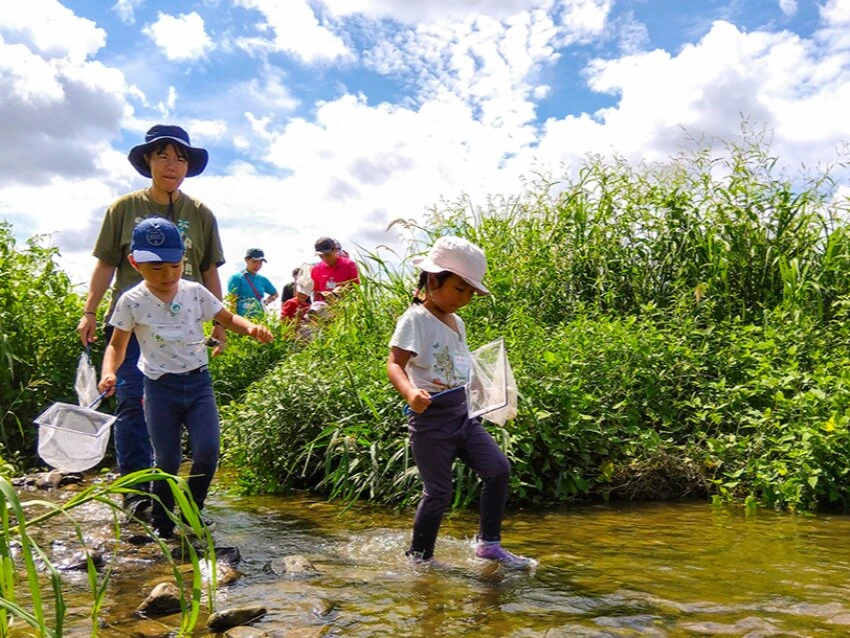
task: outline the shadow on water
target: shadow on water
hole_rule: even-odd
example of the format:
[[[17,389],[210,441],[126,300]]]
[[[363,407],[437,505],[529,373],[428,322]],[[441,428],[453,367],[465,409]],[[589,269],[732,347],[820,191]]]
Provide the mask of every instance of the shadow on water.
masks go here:
[[[533,572],[512,573],[472,557],[475,513],[460,513],[444,521],[436,556],[451,566],[447,570],[411,568],[404,557],[412,515],[366,506],[350,508],[305,497],[233,497],[220,494],[213,498],[208,512],[217,520],[216,544],[240,546],[243,561],[238,568],[242,575],[235,584],[218,589],[217,608],[263,603],[270,613],[254,626],[272,636],[282,636],[294,626],[321,629],[329,636],[487,636],[524,637],[611,636],[850,636],[850,516],[808,517],[691,503],[589,506],[552,511],[512,513],[504,528],[505,545],[513,551],[536,558],[540,564]],[[161,561],[126,555],[113,577],[102,636],[167,635],[140,627],[131,612],[156,581],[168,574]],[[284,578],[263,571],[268,560],[301,553],[319,570],[312,578]],[[84,627],[84,614],[77,614],[70,626]]]

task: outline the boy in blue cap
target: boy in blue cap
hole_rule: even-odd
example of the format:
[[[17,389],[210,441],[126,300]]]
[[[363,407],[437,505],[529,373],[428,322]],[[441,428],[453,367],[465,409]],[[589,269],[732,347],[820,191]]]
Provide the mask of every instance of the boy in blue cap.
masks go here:
[[[193,461],[188,484],[198,509],[202,509],[217,465],[220,448],[219,420],[205,346],[203,322],[214,320],[229,330],[251,336],[262,342],[269,342],[274,338],[266,327],[257,325],[228,311],[212,293],[200,284],[182,279],[184,246],[180,230],[165,218],[153,217],[142,221],[134,228],[129,261],[144,279],[119,297],[110,321],[114,331],[105,352],[99,391],[112,390],[116,384],[116,372],[122,364],[131,335],[135,334],[141,350],[138,367],[144,376],[144,414],[153,447],[155,465],[166,473],[177,474],[181,460],[181,430],[184,425],[188,429]],[[174,524],[168,513],[175,507],[171,488],[163,481],[155,481],[152,492],[160,501],[154,503],[151,520],[158,535],[166,539],[172,535]]]

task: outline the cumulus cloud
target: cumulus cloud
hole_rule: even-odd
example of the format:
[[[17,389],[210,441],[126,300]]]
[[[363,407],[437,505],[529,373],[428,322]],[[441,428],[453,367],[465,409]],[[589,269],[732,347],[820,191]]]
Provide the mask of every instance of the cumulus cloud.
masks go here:
[[[41,20],[24,21],[20,12],[6,11],[0,13],[0,117],[4,131],[3,144],[4,152],[0,154],[0,184],[16,183],[45,184],[55,175],[84,177],[97,171],[97,158],[108,149],[110,140],[118,136],[127,105],[124,96],[127,89],[122,72],[88,59],[105,44],[105,33],[88,20],[75,17],[70,11],[57,3],[38,0],[33,3],[43,12]]]
[[[206,32],[203,18],[196,12],[175,16],[159,13],[156,22],[144,28],[143,32],[160,48],[168,59],[174,61],[189,61],[202,58],[214,48],[214,44]]]
[[[126,24],[135,24],[135,12],[136,8],[140,7],[144,0],[118,0],[112,8],[118,15],[121,21]]]
[[[31,0],[26,3],[26,10],[5,10],[0,13],[0,33],[8,44],[24,44],[40,57],[46,59],[66,59],[73,64],[79,64],[100,50],[106,44],[106,32],[87,19],[78,17],[70,10],[54,0]],[[42,19],[34,20],[32,16],[40,16]]]
[[[287,53],[306,64],[323,63],[355,59],[355,55],[341,38],[326,24],[322,23],[306,0],[289,0],[285,3],[274,0],[235,0],[235,5],[249,9],[256,10],[264,16],[265,22],[258,25],[261,30],[273,32],[274,39],[252,38],[243,38],[239,40],[240,45],[248,50],[261,52],[280,51]]]
[[[465,21],[481,16],[497,19],[505,19],[513,15],[536,9],[547,11],[557,4],[556,0],[467,0],[460,2],[453,0],[431,0],[427,2],[418,2],[407,0],[325,0],[325,4],[335,16],[348,16],[359,14],[376,20],[387,19],[413,25],[425,22]]]

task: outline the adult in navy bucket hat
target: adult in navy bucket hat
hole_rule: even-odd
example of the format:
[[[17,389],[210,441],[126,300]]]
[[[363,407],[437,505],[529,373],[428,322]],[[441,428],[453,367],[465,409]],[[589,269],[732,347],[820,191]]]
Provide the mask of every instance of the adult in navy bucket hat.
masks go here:
[[[87,345],[98,339],[97,313],[100,303],[109,287],[113,285],[112,304],[105,312],[104,319],[108,322],[120,295],[141,281],[141,277],[129,262],[135,229],[149,218],[160,217],[173,223],[185,248],[168,254],[166,261],[183,262],[183,278],[201,283],[217,298],[223,297],[218,267],[224,264],[223,250],[215,216],[206,205],[180,190],[185,178],[200,175],[208,165],[208,151],[192,145],[189,134],[177,125],[157,124],[147,131],[143,142],[130,149],[128,160],[139,174],[150,180],[146,186],[117,198],[107,209],[93,252],[96,261],[90,282],[84,312],[77,327],[82,344]],[[142,407],[143,379],[138,367],[139,347],[134,336],[128,345],[125,359],[117,374],[124,381],[117,389],[117,417],[114,428],[114,443],[118,468],[122,475],[149,468],[153,465],[152,449]],[[129,497],[126,504],[135,511],[138,507],[150,503],[146,498]],[[223,344],[226,339],[224,328],[215,325],[212,336]],[[108,324],[104,331],[106,342],[110,340],[112,329]],[[158,240],[154,231],[150,236],[153,243]],[[213,354],[219,353],[223,345],[217,347]]]

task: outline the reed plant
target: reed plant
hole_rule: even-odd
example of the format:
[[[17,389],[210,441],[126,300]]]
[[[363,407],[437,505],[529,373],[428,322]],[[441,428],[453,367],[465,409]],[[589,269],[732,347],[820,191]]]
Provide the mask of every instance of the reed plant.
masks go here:
[[[0,636],[12,636],[17,627],[27,625],[31,630],[18,634],[50,638],[63,636],[66,628],[64,586],[60,572],[53,564],[47,550],[40,545],[37,531],[59,517],[72,527],[80,546],[86,557],[86,574],[91,597],[91,636],[97,636],[102,626],[100,612],[106,598],[114,564],[118,557],[123,518],[126,514],[119,504],[121,497],[132,494],[139,495],[139,486],[153,480],[167,481],[175,497],[177,512],[173,516],[176,523],[185,522],[205,545],[212,576],[206,587],[209,607],[215,605],[215,555],[212,538],[203,526],[187,484],[184,479],[153,470],[146,470],[127,475],[112,482],[93,485],[73,495],[65,502],[55,503],[39,499],[23,500],[9,481],[0,475],[0,602]],[[176,635],[190,635],[198,620],[204,589],[201,566],[202,554],[190,543],[183,543],[184,556],[192,565],[188,594],[183,586],[185,578],[173,557],[171,548],[155,535],[148,525],[143,524],[145,529],[157,543],[165,559],[170,563],[175,580],[180,587],[181,623]],[[82,522],[74,519],[74,510],[93,502],[103,504],[112,514],[115,543],[111,558],[102,570],[95,564]],[[47,573],[48,583],[43,582],[39,566]],[[26,576],[25,585],[20,583],[22,575]]]
[[[383,249],[360,252],[364,282],[334,308],[335,318],[310,345],[287,356],[223,415],[228,459],[240,468],[244,490],[269,491],[307,487],[341,498],[360,498],[403,505],[416,499],[416,470],[408,455],[401,402],[385,378],[384,363],[395,320],[409,304],[415,276],[408,260],[441,235],[459,234],[480,245],[489,257],[488,285],[493,295],[476,299],[461,311],[472,348],[504,336],[520,391],[519,416],[505,428],[492,430],[513,463],[512,503],[545,504],[592,498],[715,498],[758,502],[787,508],[850,507],[848,436],[848,366],[844,366],[850,275],[847,198],[838,193],[832,167],[789,174],[773,154],[765,135],[745,129],[741,139],[715,148],[701,142],[662,163],[633,165],[620,158],[589,157],[575,174],[556,181],[538,176],[519,197],[494,196],[476,205],[466,198],[434,207],[424,225],[398,220],[394,226],[409,242],[407,254],[397,256]],[[461,506],[475,500],[476,480],[459,468],[456,503]]]
[[[0,464],[12,465],[20,472],[31,460],[36,431],[29,425],[44,407],[56,401],[77,402],[74,393],[74,377],[77,361],[82,351],[75,329],[83,308],[83,303],[66,274],[56,265],[57,249],[48,245],[45,237],[32,237],[22,248],[17,245],[8,222],[0,222]]]

